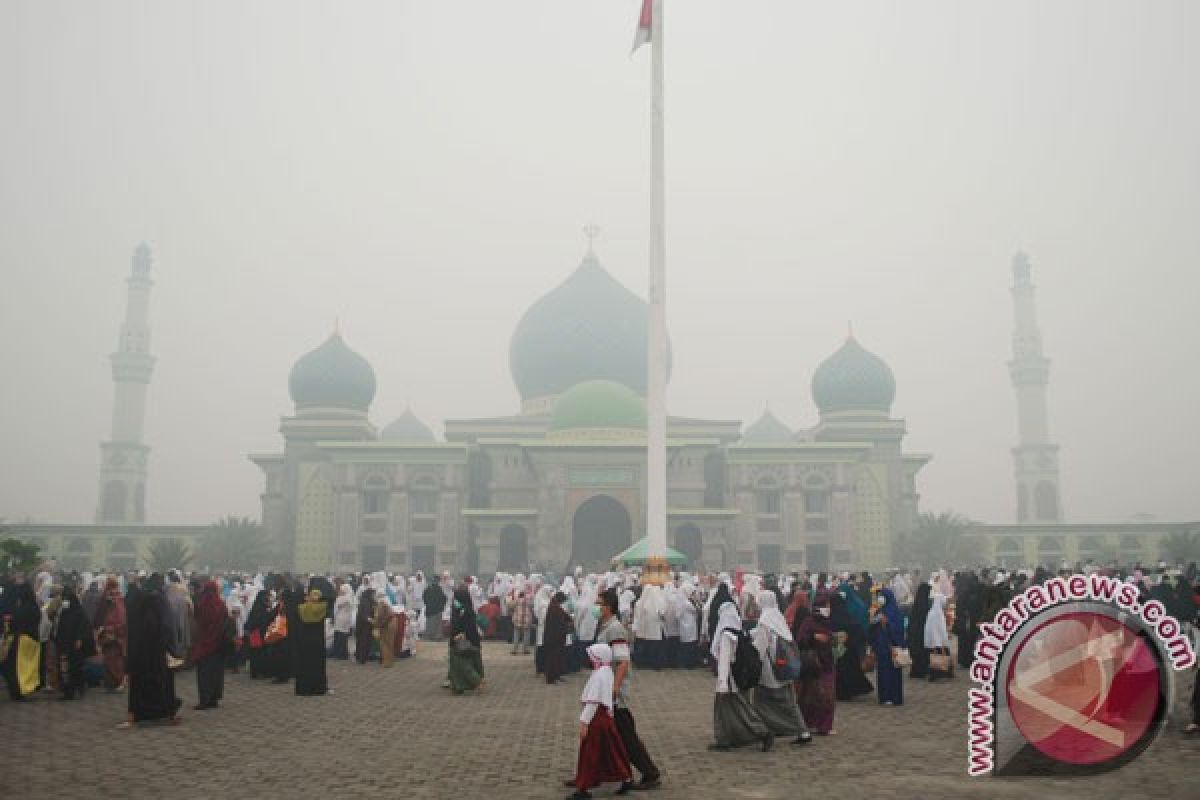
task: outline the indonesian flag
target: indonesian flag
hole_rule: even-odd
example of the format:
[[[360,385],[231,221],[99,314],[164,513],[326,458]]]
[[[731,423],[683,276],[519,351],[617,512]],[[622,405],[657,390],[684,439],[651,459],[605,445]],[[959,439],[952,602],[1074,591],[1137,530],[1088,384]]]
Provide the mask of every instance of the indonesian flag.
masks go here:
[[[653,7],[654,0],[643,0],[643,5],[635,35],[632,52],[636,52],[643,45],[649,43],[652,39]]]

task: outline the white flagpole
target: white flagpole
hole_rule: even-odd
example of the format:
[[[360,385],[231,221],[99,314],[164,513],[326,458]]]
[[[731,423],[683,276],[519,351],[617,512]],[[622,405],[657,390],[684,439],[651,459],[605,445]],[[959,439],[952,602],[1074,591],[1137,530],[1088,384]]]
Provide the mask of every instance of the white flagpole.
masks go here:
[[[646,529],[648,540],[648,556],[664,559],[660,566],[665,569],[667,516],[666,445],[666,388],[667,358],[665,300],[665,185],[664,162],[664,0],[653,0],[651,43],[652,49],[652,153],[651,228],[649,255],[649,303],[647,375],[647,474]]]

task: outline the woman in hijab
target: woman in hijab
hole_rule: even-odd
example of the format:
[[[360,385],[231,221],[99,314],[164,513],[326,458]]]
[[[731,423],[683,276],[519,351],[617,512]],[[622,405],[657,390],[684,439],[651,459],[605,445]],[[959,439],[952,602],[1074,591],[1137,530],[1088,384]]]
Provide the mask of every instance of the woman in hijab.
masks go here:
[[[386,594],[379,594],[371,622],[373,628],[378,637],[381,665],[385,668],[392,668],[394,661],[394,653],[397,625],[395,615]]]
[[[199,700],[194,710],[200,711],[217,708],[223,694],[225,633],[228,610],[221,598],[218,585],[215,581],[210,580],[205,583],[197,602],[195,616],[195,640],[193,644],[191,658],[195,665]]]
[[[945,618],[945,608],[946,598],[938,592],[931,595],[931,604],[926,616],[923,632],[922,644],[928,658],[932,659],[936,655],[938,663],[945,665],[945,669],[936,668],[930,663],[929,676],[930,683],[945,678],[953,678],[953,669],[950,657],[949,640]]]
[[[785,618],[778,608],[778,600],[773,590],[760,591],[758,599],[760,614],[758,624],[753,631],[752,638],[762,662],[762,672],[759,684],[754,690],[753,705],[773,735],[795,737],[793,744],[808,744],[812,738],[796,700],[795,692],[791,681],[782,681],[775,677],[774,665],[776,649],[780,641],[791,642],[795,639]]]
[[[454,593],[451,604],[451,640],[449,644],[448,683],[454,694],[461,694],[465,691],[473,690],[481,686],[484,678],[484,669],[481,653],[481,640],[469,592],[465,587],[459,587]]]
[[[706,641],[712,643],[715,639],[715,634],[719,621],[719,612],[724,603],[733,601],[727,582],[720,580],[705,607],[705,625]]]
[[[861,624],[849,611],[848,600],[851,595],[856,602],[862,603],[848,583],[841,584],[847,589],[831,593],[831,608],[830,627],[834,634],[835,674],[836,701],[846,702],[874,692],[874,687],[863,673],[862,661],[866,651],[866,626]]]
[[[29,649],[37,651],[32,658],[35,665],[40,653],[40,630],[42,614],[35,592],[28,583],[16,584],[13,590],[14,597],[10,609],[9,632],[14,638],[4,665],[4,675],[10,698],[14,701],[25,701],[38,689],[37,670],[33,669],[33,677],[23,682],[20,674],[18,657],[27,655],[22,651]]]
[[[106,580],[104,593],[97,607],[94,617],[95,636],[102,655],[104,670],[103,686],[110,692],[115,691],[125,683],[125,664],[128,647],[128,634],[125,602],[121,595],[116,577],[110,577]]]
[[[743,696],[733,678],[732,666],[736,658],[738,637],[746,634],[742,633],[742,621],[733,602],[728,600],[719,609],[710,653],[717,668],[717,674],[714,698],[714,743],[708,746],[710,750],[722,751],[760,741],[764,753],[772,748],[775,737],[752,704]]]
[[[806,660],[811,672],[804,674],[797,683],[797,697],[802,714],[814,732],[823,735],[833,735],[836,704],[836,660],[833,652],[834,636],[831,626],[832,609],[830,592],[821,589],[816,595],[813,612],[806,617],[796,632],[796,644],[802,653],[808,651],[812,656]]]
[[[910,613],[907,631],[907,646],[911,657],[910,679],[929,678],[929,654],[924,645],[926,619],[931,608],[931,585],[923,581],[917,589]]]
[[[267,655],[264,639],[272,617],[268,590],[259,590],[252,601],[250,611],[247,616],[244,629],[247,644],[251,678],[273,677],[270,671],[271,665]]]
[[[370,658],[373,644],[373,617],[375,605],[375,593],[373,589],[367,588],[360,595],[355,624],[355,659],[358,664],[366,664]]]
[[[871,617],[870,641],[876,658],[876,678],[879,702],[884,705],[893,705],[898,706],[903,704],[903,675],[901,669],[895,665],[893,658],[893,648],[901,648],[905,647],[904,628],[904,621],[893,592],[889,587],[881,589],[876,602],[876,608]]]
[[[142,722],[167,720],[173,723],[178,720],[176,714],[181,704],[174,687],[174,674],[167,666],[167,656],[181,657],[175,641],[164,592],[162,575],[155,573],[148,578],[142,588],[130,591],[128,608],[129,646],[127,673],[129,682],[128,703],[129,720],[120,727],[131,727]]]
[[[95,621],[96,613],[104,594],[101,584],[100,579],[90,579],[86,581],[87,587],[84,593],[81,597],[81,603],[90,627],[96,628]]]
[[[534,656],[535,674],[543,674],[545,670],[544,660],[545,656],[545,649],[543,645],[546,621],[549,606],[555,590],[549,585],[542,585],[534,596],[533,609],[536,625],[536,636]]]
[[[605,643],[596,643],[587,648],[586,653],[592,666],[592,671],[581,695],[582,712],[580,716],[579,744],[575,777],[571,784],[576,788],[571,800],[581,800],[592,797],[588,790],[605,783],[621,783],[621,792],[631,788],[632,773],[629,758],[613,718],[614,692],[614,677],[612,669],[612,649]]]
[[[294,691],[297,696],[308,696],[323,695],[329,692],[326,671],[325,624],[329,604],[323,599],[321,590],[311,585],[304,602],[298,604],[296,618],[298,623],[295,632],[289,632],[295,652],[294,674],[295,678]]]
[[[239,670],[243,656],[242,655],[241,643],[244,637],[244,632],[246,611],[242,601],[242,592],[240,584],[235,582],[225,599],[227,613],[233,624],[232,630],[234,638],[232,643],[227,643],[225,658],[225,666],[236,674]]]
[[[95,653],[93,633],[83,608],[72,586],[68,584],[64,589],[55,632],[56,649],[66,666],[62,673],[62,700],[72,700],[77,693],[81,699],[86,689],[83,670],[84,660]]]
[[[337,597],[334,604],[334,635],[332,651],[332,657],[341,660],[347,660],[349,656],[348,642],[351,633],[354,629],[355,608],[352,587],[347,583],[343,583],[339,586]]]
[[[574,629],[573,620],[563,607],[563,603],[567,600],[566,594],[561,591],[554,594],[547,609],[543,640],[545,680],[547,684],[553,684],[561,680],[566,670],[566,654],[567,638]]]
[[[793,592],[789,605],[784,615],[790,631],[795,635],[799,631],[800,627],[810,614],[809,603],[810,605],[809,592],[801,588],[797,588]]]

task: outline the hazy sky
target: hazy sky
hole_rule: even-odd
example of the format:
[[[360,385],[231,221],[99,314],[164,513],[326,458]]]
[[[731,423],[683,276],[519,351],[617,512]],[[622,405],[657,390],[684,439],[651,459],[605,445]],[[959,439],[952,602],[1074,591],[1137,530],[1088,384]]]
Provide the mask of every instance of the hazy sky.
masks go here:
[[[151,522],[205,522],[227,513],[259,515],[260,475],[244,454],[277,449],[291,363],[327,338],[338,316],[347,341],[373,363],[380,387],[370,417],[381,427],[410,404],[425,421],[515,413],[520,404],[507,368],[508,339],[523,311],[579,264],[587,222],[604,228],[596,250],[609,271],[644,297],[649,206],[649,51],[629,57],[639,0],[389,0],[385,2],[5,2],[0,5],[0,326],[4,386],[0,394],[0,517],[89,522],[95,510],[99,442],[108,436],[112,397],[108,355],[114,349],[132,248],[143,238],[154,248],[153,349],[159,360],[150,390],[146,437],[153,450],[147,509]],[[889,362],[899,383],[894,413],[908,421],[907,449],[935,454],[918,481],[925,509],[955,509],[986,521],[1012,522],[1015,406],[1006,368],[1011,337],[1010,256],[1021,247],[1031,254],[1050,372],[1050,426],[1061,452],[1064,509],[1069,520],[1125,520],[1139,510],[1172,519],[1200,519],[1196,456],[1200,438],[1200,192],[1200,4],[1191,0],[836,3],[801,0],[667,0],[668,311],[675,366],[668,400],[673,414],[754,420],[766,404],[793,428],[816,423],[809,385],[814,367],[841,344],[850,318],[861,342]]]

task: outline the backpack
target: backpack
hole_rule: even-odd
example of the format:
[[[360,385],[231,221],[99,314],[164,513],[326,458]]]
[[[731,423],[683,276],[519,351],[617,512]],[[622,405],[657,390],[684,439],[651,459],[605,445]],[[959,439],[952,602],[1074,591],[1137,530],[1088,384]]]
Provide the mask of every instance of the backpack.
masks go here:
[[[781,682],[790,682],[798,680],[802,677],[803,664],[800,652],[793,641],[789,641],[777,636],[773,655],[772,666],[773,673],[776,679]]]
[[[736,637],[736,647],[734,660],[731,666],[731,676],[739,691],[746,691],[757,686],[761,679],[762,665],[761,658],[749,635],[743,631],[739,630],[725,629]]]

